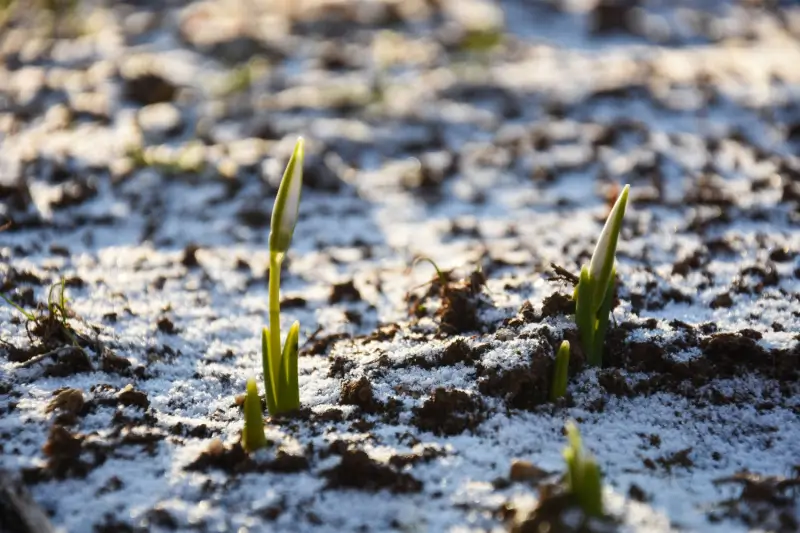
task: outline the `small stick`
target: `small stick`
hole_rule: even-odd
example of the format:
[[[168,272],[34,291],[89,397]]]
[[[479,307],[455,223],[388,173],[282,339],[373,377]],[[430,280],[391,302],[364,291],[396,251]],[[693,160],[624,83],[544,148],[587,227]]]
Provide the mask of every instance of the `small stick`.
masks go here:
[[[25,368],[33,365],[51,356],[59,356],[67,353],[71,350],[76,349],[75,347],[71,346],[65,346],[36,356],[24,362],[17,364],[15,368]]]
[[[564,279],[576,286],[579,282],[579,277],[570,272],[564,268],[554,263],[551,263],[551,267],[554,271],[557,277]]]

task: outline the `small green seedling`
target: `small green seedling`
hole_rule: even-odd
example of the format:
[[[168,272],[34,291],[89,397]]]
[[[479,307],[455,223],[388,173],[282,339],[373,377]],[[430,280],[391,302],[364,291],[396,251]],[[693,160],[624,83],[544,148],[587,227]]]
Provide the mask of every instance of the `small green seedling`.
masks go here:
[[[295,321],[290,328],[282,350],[280,330],[280,272],[283,259],[290,246],[298,216],[302,188],[304,145],[303,139],[299,138],[281,181],[273,209],[269,239],[270,258],[269,275],[269,326],[262,329],[262,363],[268,411],[273,416],[299,409],[298,352],[299,322]]]
[[[570,345],[569,341],[564,340],[560,346],[556,356],[554,374],[551,389],[551,401],[555,401],[562,397],[566,394],[568,378],[568,372],[570,356]]]
[[[264,431],[264,427],[261,406],[257,388],[256,381],[252,378],[247,381],[244,405],[244,427],[242,435],[242,446],[246,451],[251,452],[267,446],[267,442]]]
[[[595,459],[583,449],[580,433],[576,425],[571,421],[566,424],[568,445],[563,454],[567,467],[566,481],[568,490],[574,497],[586,515],[597,517],[603,516],[601,473]]]
[[[29,338],[39,337],[46,344],[66,339],[74,346],[79,348],[78,340],[87,341],[78,334],[69,323],[69,319],[74,317],[74,313],[69,309],[65,291],[66,287],[66,281],[63,277],[59,282],[52,284],[49,289],[46,307],[40,304],[34,311],[27,311],[4,294],[0,294],[0,298],[13,307],[26,318],[26,328]]]
[[[615,288],[615,253],[628,198],[629,185],[625,185],[610,213],[596,245],[590,264],[582,268],[578,285],[575,292],[576,308],[576,323],[587,360],[590,365],[601,366],[603,347],[611,309],[613,305]]]

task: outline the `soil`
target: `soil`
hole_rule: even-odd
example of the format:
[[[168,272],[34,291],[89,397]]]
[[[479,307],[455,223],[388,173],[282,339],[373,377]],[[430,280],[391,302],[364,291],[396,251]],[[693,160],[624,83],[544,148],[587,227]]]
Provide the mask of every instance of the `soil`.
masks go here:
[[[675,6],[650,1],[532,2],[517,0],[368,1],[248,2],[85,2],[0,6],[0,293],[14,305],[0,302],[0,530],[13,532],[268,531],[284,532],[483,531],[799,531],[800,513],[800,168],[800,70],[800,8],[788,2],[718,0]],[[306,138],[303,196],[297,228],[282,269],[281,325],[300,321],[300,411],[279,417],[264,416],[268,447],[248,455],[241,446],[242,394],[251,375],[261,384],[260,330],[268,321],[268,234],[275,191],[298,134]],[[632,192],[617,251],[617,293],[600,369],[588,367],[574,323],[573,289],[620,187],[630,182]],[[605,517],[584,517],[564,482],[564,423],[574,419],[603,473]],[[564,339],[571,345],[567,395],[550,400],[555,352]]]

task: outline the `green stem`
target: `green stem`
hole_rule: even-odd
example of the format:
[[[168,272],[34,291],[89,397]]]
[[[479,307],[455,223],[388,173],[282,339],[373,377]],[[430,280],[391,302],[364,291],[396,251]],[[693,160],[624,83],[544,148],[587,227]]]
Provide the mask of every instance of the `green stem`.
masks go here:
[[[279,381],[280,369],[280,362],[282,353],[280,339],[280,271],[283,257],[282,253],[271,252],[270,257],[269,282],[269,330],[270,334],[269,343],[269,361],[273,396],[275,404],[280,411],[281,385]]]
[[[585,265],[581,271],[580,280],[577,287],[576,312],[575,317],[581,341],[587,361],[590,365],[594,365],[593,345],[594,347],[594,335],[596,324],[596,309],[592,301],[594,292],[593,285],[593,281],[590,277],[588,269]]]
[[[265,397],[267,404],[269,414],[277,413],[277,406],[275,402],[275,379],[272,374],[270,365],[271,358],[269,354],[269,343],[270,335],[268,327],[264,327],[261,334],[262,352],[262,366],[265,391]]]

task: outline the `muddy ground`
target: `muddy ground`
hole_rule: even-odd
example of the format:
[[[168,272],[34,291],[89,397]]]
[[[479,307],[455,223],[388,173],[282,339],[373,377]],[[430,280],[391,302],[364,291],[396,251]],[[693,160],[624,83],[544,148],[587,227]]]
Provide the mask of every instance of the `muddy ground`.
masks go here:
[[[6,492],[26,492],[56,529],[72,532],[208,531],[363,532],[398,531],[534,531],[545,522],[554,531],[800,531],[800,337],[800,7],[789,1],[596,2],[588,1],[388,0],[144,2],[13,2],[0,12],[0,219],[0,292],[29,315],[3,303],[0,309],[0,462]],[[283,272],[282,322],[301,321],[300,413],[267,421],[268,449],[248,457],[238,445],[245,380],[260,370],[260,328],[267,323],[267,234],[276,186],[297,135],[307,138],[302,216]],[[618,249],[618,293],[601,370],[586,367],[573,322],[572,284],[591,253],[610,204],[623,183],[631,183],[631,199]],[[563,425],[575,419],[603,471],[607,518],[586,523],[561,492]],[[573,346],[567,398],[548,401],[555,348],[566,338]],[[28,532],[7,507],[0,507],[0,526]],[[421,257],[431,258],[446,275],[441,280]]]

